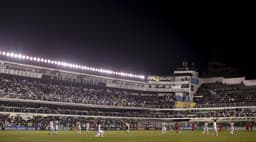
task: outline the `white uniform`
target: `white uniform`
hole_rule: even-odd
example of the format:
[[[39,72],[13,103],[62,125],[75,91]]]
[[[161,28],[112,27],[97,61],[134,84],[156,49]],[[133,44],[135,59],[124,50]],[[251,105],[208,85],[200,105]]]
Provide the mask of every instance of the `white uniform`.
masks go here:
[[[78,121],[76,125],[77,125],[77,129],[78,133],[81,133],[81,123]]]
[[[234,123],[232,122],[231,121],[230,126],[231,126],[230,131],[231,134],[234,134]]]
[[[205,122],[204,125],[203,135],[204,134],[206,133],[209,134],[208,123],[209,122]]]
[[[88,132],[90,128],[90,124],[89,121],[86,125],[86,131]]]
[[[96,136],[97,137],[103,137],[104,136],[104,132],[105,131],[101,130],[101,125],[99,123],[98,128],[98,130]]]
[[[58,130],[59,129],[58,124],[59,123],[58,120],[55,120],[54,125],[54,129],[56,134]]]
[[[50,121],[49,124],[49,133],[48,134],[52,133],[54,130],[54,125],[53,121]]]
[[[162,134],[166,134],[166,127],[167,126],[163,125],[162,130]]]
[[[213,123],[213,125],[214,135],[217,136],[218,136],[217,128],[217,124],[215,120]]]
[[[103,137],[104,135],[104,131],[103,130],[99,130],[96,135],[96,137]]]

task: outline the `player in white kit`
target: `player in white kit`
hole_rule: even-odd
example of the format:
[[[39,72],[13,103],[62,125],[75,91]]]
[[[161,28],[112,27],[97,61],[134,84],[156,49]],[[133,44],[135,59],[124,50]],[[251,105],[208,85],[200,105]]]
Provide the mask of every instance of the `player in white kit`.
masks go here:
[[[98,124],[98,130],[96,136],[97,137],[103,137],[104,136],[104,132],[105,131],[101,130],[101,126],[102,125]]]
[[[208,122],[205,122],[204,125],[203,134],[207,133],[208,135],[209,133]]]
[[[76,124],[77,130],[77,131],[80,135],[81,133],[81,124],[78,120]]]
[[[59,129],[59,125],[58,127],[59,124],[59,121],[57,120],[55,120],[54,123],[54,130],[56,135]]]
[[[162,134],[166,134],[166,129],[167,131],[166,127],[166,123],[163,122],[162,125]]]
[[[214,120],[213,125],[214,136],[218,136],[217,124],[216,120]]]
[[[88,121],[86,124],[86,131],[89,132],[90,128],[90,123]]]
[[[48,134],[52,134],[54,130],[54,124],[52,120],[51,120],[48,125],[49,129],[48,127],[49,131]]]
[[[233,120],[230,124],[231,129],[230,127],[230,133],[233,134],[234,134],[234,129],[235,131],[234,124],[234,123]]]
[[[166,126],[164,124],[162,127],[162,134],[166,134]]]

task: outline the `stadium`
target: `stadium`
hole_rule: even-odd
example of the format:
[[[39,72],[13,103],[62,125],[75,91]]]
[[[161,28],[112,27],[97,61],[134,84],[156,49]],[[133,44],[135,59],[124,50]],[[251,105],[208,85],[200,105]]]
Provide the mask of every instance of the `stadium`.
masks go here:
[[[0,51],[1,64],[0,69],[1,73],[0,90],[0,126],[3,131],[0,134],[7,141],[13,141],[12,137],[4,137],[6,131],[12,135],[14,131],[19,131],[17,135],[26,135],[26,132],[39,134],[43,132],[49,141],[54,140],[49,129],[49,123],[53,122],[59,128],[54,130],[53,134],[60,135],[77,135],[77,131],[92,138],[93,138],[100,124],[101,129],[105,131],[104,139],[107,141],[113,141],[113,133],[118,133],[127,137],[127,141],[133,141],[132,137],[142,137],[139,141],[143,140],[144,134],[159,137],[157,140],[166,141],[168,135],[174,135],[174,140],[181,140],[182,135],[190,135],[190,133],[197,135],[202,135],[205,123],[209,123],[210,135],[213,128],[213,121],[217,119],[217,126],[219,131],[219,137],[229,135],[230,127],[230,123],[233,122],[236,130],[235,135],[246,136],[248,141],[255,141],[255,132],[251,132],[255,124],[256,116],[256,80],[247,80],[243,77],[229,78],[220,77],[200,78],[197,71],[193,70],[186,66],[181,67],[174,71],[173,76],[147,76],[115,71],[99,68],[89,67],[77,64],[48,59],[41,57],[30,56],[12,52],[4,51]],[[160,135],[163,125],[167,130],[167,134]],[[145,140],[150,141],[155,138]],[[77,124],[79,121],[79,129]]]
[[[256,142],[256,67],[254,62],[255,52],[254,32],[255,26],[253,19],[254,15],[254,4],[247,2],[176,1],[124,0],[35,0],[6,0],[0,2],[0,142]]]

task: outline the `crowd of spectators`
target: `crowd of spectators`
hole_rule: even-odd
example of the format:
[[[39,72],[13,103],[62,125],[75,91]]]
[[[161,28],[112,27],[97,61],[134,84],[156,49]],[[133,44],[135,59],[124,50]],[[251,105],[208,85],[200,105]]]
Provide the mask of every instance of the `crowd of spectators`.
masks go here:
[[[214,83],[202,84],[195,95],[194,96],[194,100],[197,104],[197,107],[221,107],[240,106],[255,106],[256,104],[256,86],[246,86],[243,84],[226,84],[219,82]]]
[[[40,115],[44,114],[57,115],[61,114],[64,115],[83,116],[94,117],[107,117],[112,118],[116,117],[120,118],[124,117],[137,118],[196,118],[219,117],[256,117],[256,111],[252,109],[229,109],[221,110],[223,109],[217,110],[185,110],[187,111],[181,110],[180,111],[174,110],[166,110],[158,111],[150,110],[152,111],[146,110],[129,110],[109,109],[105,109],[89,108],[91,109],[85,108],[63,107],[51,106],[37,107],[36,105],[34,106],[27,106],[24,104],[20,106],[13,104],[4,104],[0,105],[0,112],[23,113],[36,114]]]
[[[47,130],[49,125],[50,120],[51,121],[58,121],[58,126],[59,126],[61,130],[72,130],[76,128],[77,121],[78,122],[82,123],[81,124],[82,129],[86,129],[86,124],[89,123],[90,129],[91,130],[97,130],[97,125],[101,123],[101,127],[105,130],[120,129],[124,129],[126,128],[125,123],[129,123],[131,129],[137,129],[137,120],[119,119],[96,118],[90,117],[86,118],[78,117],[71,117],[43,116],[34,116],[30,117],[17,115],[1,115],[0,113],[0,128],[5,129],[3,128],[10,127],[34,127],[36,131],[37,130]]]
[[[106,105],[117,106],[139,107],[162,108],[172,108],[174,104],[175,99],[174,95],[167,95],[159,96],[155,93],[149,93],[134,91],[122,90],[118,89],[108,88],[104,86],[98,86],[79,83],[70,82],[66,81],[61,81],[49,79],[39,79],[16,76],[5,75],[1,74],[0,77],[0,97],[13,98],[24,99],[37,100],[59,102],[77,103],[88,104]]]
[[[0,97],[5,98],[10,98],[49,101],[54,102],[79,103],[84,104],[92,104],[114,106],[142,107],[147,108],[173,108],[175,100],[175,95],[161,95],[151,92],[134,91],[117,89],[94,85],[49,79],[39,79],[8,75],[0,74]],[[132,110],[104,109],[94,109],[66,107],[45,105],[39,106],[29,106],[25,104],[21,105],[7,105],[1,102],[0,111],[5,112],[39,113],[42,114],[58,114],[77,115],[100,116],[129,117],[169,118],[180,118],[184,117],[188,118],[201,117],[226,117],[233,116],[237,117],[256,116],[254,111],[245,109],[205,111],[153,111],[130,109]],[[230,85],[217,82],[216,83],[202,84],[195,95],[193,100],[197,103],[196,107],[218,107],[241,106],[249,106],[256,105],[256,86],[246,86],[243,84],[238,84]]]

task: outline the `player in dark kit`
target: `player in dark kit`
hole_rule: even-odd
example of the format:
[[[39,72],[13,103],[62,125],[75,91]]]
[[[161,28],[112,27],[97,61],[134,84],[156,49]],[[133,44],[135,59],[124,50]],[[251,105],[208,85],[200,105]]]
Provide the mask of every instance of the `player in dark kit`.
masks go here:
[[[177,121],[175,124],[175,127],[176,133],[179,133],[179,125]]]

